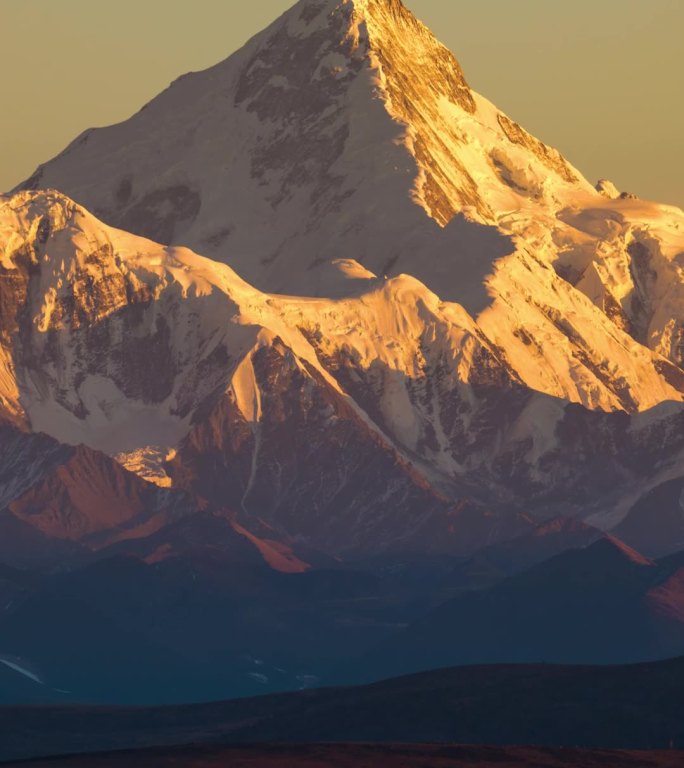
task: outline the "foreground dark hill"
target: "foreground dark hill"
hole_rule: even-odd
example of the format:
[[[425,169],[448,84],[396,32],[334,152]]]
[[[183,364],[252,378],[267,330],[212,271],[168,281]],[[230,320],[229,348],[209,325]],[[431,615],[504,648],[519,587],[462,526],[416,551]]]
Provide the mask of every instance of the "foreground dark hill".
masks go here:
[[[224,748],[218,747],[194,747],[145,751],[137,753],[107,754],[83,757],[66,757],[19,764],[27,768],[129,768],[245,768],[356,768],[371,765],[375,768],[502,768],[529,768],[534,765],[549,768],[679,768],[684,760],[684,753],[674,751],[664,752],[589,751],[573,749],[555,749],[461,746],[365,745],[311,745],[313,746]]]
[[[595,748],[660,749],[684,746],[684,658],[660,663],[621,667],[556,667],[547,665],[455,668],[401,678],[359,688],[329,689],[195,706],[145,709],[57,707],[0,708],[0,758],[5,760],[80,752],[97,752],[167,745],[233,743],[453,743],[562,745]]]

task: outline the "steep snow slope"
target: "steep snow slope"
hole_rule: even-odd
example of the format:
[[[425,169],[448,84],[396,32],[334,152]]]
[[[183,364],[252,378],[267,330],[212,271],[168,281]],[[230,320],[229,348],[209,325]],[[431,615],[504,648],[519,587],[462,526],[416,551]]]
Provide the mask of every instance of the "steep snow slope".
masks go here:
[[[441,299],[464,307],[522,381],[531,388],[597,409],[643,410],[667,399],[682,400],[684,377],[681,367],[683,214],[679,210],[601,195],[558,152],[541,143],[468,86],[457,60],[398,0],[302,0],[237,53],[207,71],[184,76],[132,118],[118,126],[85,132],[56,159],[40,167],[24,188],[53,187],[62,190],[109,223],[165,243],[182,244],[233,266],[242,277],[262,290],[301,296],[350,296],[373,284],[374,276],[407,274],[416,277]]]
[[[553,238],[559,247],[559,255],[555,264],[557,271],[586,295],[620,327],[641,343],[656,351],[680,368],[684,359],[683,329],[684,295],[684,214],[678,209],[628,198],[616,201],[601,201],[584,208],[573,205],[559,213]],[[660,365],[664,376],[681,387],[681,374],[677,368]]]

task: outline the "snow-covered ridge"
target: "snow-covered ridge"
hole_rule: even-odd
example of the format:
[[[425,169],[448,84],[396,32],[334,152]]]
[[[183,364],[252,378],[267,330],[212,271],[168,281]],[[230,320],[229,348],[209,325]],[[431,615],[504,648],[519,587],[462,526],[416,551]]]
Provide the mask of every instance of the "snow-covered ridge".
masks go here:
[[[22,193],[0,206],[0,257],[6,285],[12,285],[13,303],[7,302],[2,351],[7,364],[2,396],[10,412],[27,414],[33,427],[70,443],[85,442],[113,454],[137,451],[147,446],[173,446],[188,431],[195,409],[208,397],[233,385],[244,412],[258,412],[258,395],[249,391],[248,364],[240,363],[250,351],[279,338],[342,392],[342,388],[327,360],[345,360],[360,371],[394,371],[402,385],[385,384],[397,412],[408,382],[425,377],[428,364],[444,357],[454,383],[470,384],[482,354],[494,360],[504,380],[596,407],[638,409],[682,397],[662,372],[666,363],[614,326],[592,303],[548,268],[540,269],[533,254],[502,260],[492,278],[505,286],[506,316],[495,305],[482,313],[478,322],[460,305],[442,300],[412,276],[378,280],[359,271],[357,296],[337,299],[310,299],[263,294],[248,284],[229,267],[201,257],[184,248],[164,247],[106,226],[59,193]],[[571,311],[561,312],[557,305],[562,290]]]
[[[0,352],[9,365],[2,395],[9,413],[22,414],[26,427],[70,444],[82,443],[108,453],[132,471],[164,487],[177,483],[197,491],[188,477],[188,455],[231,445],[238,488],[232,507],[252,514],[267,485],[285,482],[281,475],[262,480],[264,471],[282,459],[266,459],[282,439],[280,429],[313,429],[312,441],[331,429],[353,429],[368,446],[390,456],[413,487],[441,499],[466,493],[506,499],[517,494],[499,472],[515,455],[515,485],[532,483],[535,492],[566,480],[566,451],[576,450],[559,439],[572,415],[566,403],[612,397],[629,405],[680,399],[657,369],[655,354],[618,329],[585,297],[528,253],[525,258],[504,260],[497,266],[507,287],[517,285],[516,293],[506,293],[508,325],[493,307],[476,319],[461,305],[443,300],[412,275],[377,279],[349,261],[342,267],[357,280],[356,295],[336,298],[309,298],[261,293],[228,267],[179,247],[159,245],[106,225],[58,192],[20,192],[0,205],[0,286],[4,286]],[[673,412],[634,423],[634,441],[639,445],[666,422],[679,419],[679,409],[673,405]],[[580,430],[597,429],[596,451],[621,423],[598,414]],[[679,470],[679,446],[675,434],[657,439],[671,447],[655,479]],[[589,351],[603,349],[611,362],[593,369]],[[561,289],[572,299],[572,312],[562,315],[557,308]],[[280,425],[296,400],[301,425]],[[542,394],[554,385],[576,395],[562,400]],[[526,301],[532,295],[538,315],[530,315]],[[341,456],[340,472],[350,457]],[[531,385],[536,375],[544,386]]]

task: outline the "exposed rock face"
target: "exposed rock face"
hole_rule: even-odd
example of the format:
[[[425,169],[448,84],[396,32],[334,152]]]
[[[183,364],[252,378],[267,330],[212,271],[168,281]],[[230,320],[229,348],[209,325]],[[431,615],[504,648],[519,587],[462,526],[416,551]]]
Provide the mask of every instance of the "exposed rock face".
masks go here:
[[[230,504],[247,526],[256,518],[296,540],[300,538],[324,551],[334,553],[368,553],[414,548],[455,552],[469,551],[486,543],[496,530],[501,538],[526,530],[530,523],[519,515],[496,516],[478,501],[452,499],[432,487],[424,474],[345,398],[314,367],[299,359],[278,339],[254,352],[249,360],[259,401],[259,419],[249,424],[240,408],[234,391],[225,396],[206,420],[197,425],[180,447],[168,470],[176,486],[198,490],[215,505]]]
[[[195,500],[180,492],[162,490],[127,471],[111,458],[84,446],[72,447],[61,444],[44,435],[25,434],[12,426],[0,427],[0,448],[3,470],[0,474],[0,560],[20,568],[41,568],[62,567],[82,561],[91,553],[121,540],[140,537],[197,511],[199,506]]]
[[[614,200],[619,199],[621,194],[612,181],[606,179],[602,179],[597,182],[596,189],[601,195],[609,199]]]

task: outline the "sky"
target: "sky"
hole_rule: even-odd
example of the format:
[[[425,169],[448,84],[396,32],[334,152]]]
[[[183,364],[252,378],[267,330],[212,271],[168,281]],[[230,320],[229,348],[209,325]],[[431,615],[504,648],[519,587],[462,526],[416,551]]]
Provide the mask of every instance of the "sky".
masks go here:
[[[561,150],[591,181],[609,177],[621,189],[647,198],[684,206],[684,0],[409,0],[404,1],[458,57],[472,86],[538,137]],[[0,191],[6,191],[30,175],[37,165],[55,155],[85,129],[125,120],[182,73],[207,67],[225,58],[292,4],[290,0],[91,0],[0,0],[1,59],[0,96]]]

